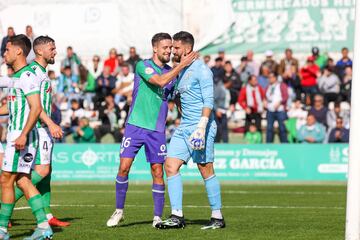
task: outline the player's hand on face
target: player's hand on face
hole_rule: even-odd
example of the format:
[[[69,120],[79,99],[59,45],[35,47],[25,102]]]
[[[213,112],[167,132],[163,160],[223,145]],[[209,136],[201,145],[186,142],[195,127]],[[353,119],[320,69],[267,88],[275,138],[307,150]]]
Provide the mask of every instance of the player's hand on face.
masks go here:
[[[190,145],[192,149],[197,150],[201,150],[205,148],[205,129],[203,128],[197,128],[191,135],[189,139]]]
[[[185,67],[186,66],[190,65],[193,61],[197,59],[199,56],[198,52],[194,52],[194,51],[187,54],[184,53],[181,58],[180,64]]]
[[[26,136],[25,136],[21,134],[17,139],[15,139],[14,143],[16,151],[17,150],[21,150],[25,149],[26,142],[27,140]]]

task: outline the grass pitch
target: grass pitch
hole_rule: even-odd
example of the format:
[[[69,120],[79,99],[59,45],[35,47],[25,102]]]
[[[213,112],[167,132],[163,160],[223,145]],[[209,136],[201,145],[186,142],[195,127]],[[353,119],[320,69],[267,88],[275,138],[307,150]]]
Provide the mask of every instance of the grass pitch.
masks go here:
[[[105,224],[114,209],[115,186],[110,184],[106,185],[53,185],[52,205],[53,212],[58,218],[72,222],[71,226],[66,228],[55,228],[54,239],[75,240],[94,240],[123,239],[160,240],[164,239],[177,240],[183,239],[190,240],[200,239],[245,240],[271,239],[278,240],[302,239],[306,240],[315,239],[327,240],[344,239],[345,217],[345,204],[346,190],[345,186],[309,185],[249,185],[222,184],[223,212],[227,225],[225,229],[204,231],[199,228],[209,220],[210,214],[205,190],[203,185],[184,185],[184,213],[187,225],[186,229],[172,230],[158,230],[151,227],[153,206],[151,188],[151,184],[145,184],[139,185],[130,183],[125,209],[125,221],[117,228],[107,228]],[[21,200],[17,205],[13,217],[13,226],[10,230],[13,239],[22,239],[26,236],[30,235],[35,225],[33,217],[25,201]],[[168,216],[170,211],[168,197],[163,215]]]

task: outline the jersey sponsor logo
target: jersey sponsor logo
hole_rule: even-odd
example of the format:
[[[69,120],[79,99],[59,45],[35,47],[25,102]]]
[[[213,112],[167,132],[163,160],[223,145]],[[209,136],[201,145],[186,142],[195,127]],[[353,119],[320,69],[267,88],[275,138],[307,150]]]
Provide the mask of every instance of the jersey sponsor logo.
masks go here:
[[[31,84],[29,88],[32,89],[34,89],[36,86],[33,84]]]
[[[26,153],[23,158],[25,162],[29,163],[33,161],[33,155],[30,153]]]
[[[150,67],[146,67],[148,68],[145,68],[145,73],[148,74],[152,74],[154,71],[154,69]]]

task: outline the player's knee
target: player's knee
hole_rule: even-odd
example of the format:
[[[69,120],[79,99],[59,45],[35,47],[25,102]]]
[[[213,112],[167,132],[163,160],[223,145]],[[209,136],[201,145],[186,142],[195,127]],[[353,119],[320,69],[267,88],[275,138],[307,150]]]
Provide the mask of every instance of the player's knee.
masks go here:
[[[118,175],[123,176],[128,176],[130,169],[131,168],[126,166],[122,166],[119,168]]]
[[[9,186],[14,184],[10,182],[10,176],[6,173],[3,172],[0,176],[0,182],[2,187],[7,187]]]
[[[162,169],[152,169],[152,175],[154,179],[163,179],[163,173]]]
[[[50,173],[50,165],[37,165],[35,168],[35,170],[40,176],[45,177]]]
[[[165,165],[165,170],[167,176],[169,176],[167,177],[172,176],[178,173],[178,168],[172,164],[169,163],[171,162],[166,162]]]
[[[19,175],[16,181],[16,185],[21,189],[27,189],[29,185],[30,183],[31,185],[31,181],[29,177],[25,175],[21,175],[23,174]]]

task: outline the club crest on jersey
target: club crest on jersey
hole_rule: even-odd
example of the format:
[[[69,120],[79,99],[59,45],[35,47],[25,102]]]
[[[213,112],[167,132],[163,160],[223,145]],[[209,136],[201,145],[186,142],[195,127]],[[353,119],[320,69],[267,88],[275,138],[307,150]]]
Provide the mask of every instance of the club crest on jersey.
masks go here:
[[[145,68],[145,73],[148,74],[152,74],[154,71],[154,69],[150,67],[146,67],[148,68]]]

